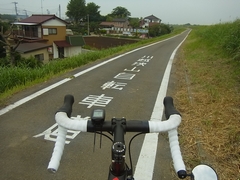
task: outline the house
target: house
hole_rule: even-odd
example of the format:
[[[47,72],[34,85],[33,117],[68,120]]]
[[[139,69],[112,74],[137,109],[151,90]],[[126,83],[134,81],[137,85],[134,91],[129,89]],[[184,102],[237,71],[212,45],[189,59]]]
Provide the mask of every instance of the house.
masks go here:
[[[118,33],[126,31],[129,31],[130,28],[128,19],[126,18],[116,18],[111,21],[103,22],[100,23],[100,28],[105,30],[108,32],[106,33],[114,32]]]
[[[47,63],[49,59],[49,49],[51,49],[51,45],[50,45],[43,43],[34,42],[32,43],[20,43],[18,47],[17,48],[17,52],[19,52],[20,53],[22,57],[27,58],[31,57],[31,56],[38,60],[44,62],[42,63]]]
[[[147,28],[155,24],[161,24],[161,19],[160,19],[153,15],[149,15],[151,16],[148,16],[144,18],[140,21],[140,27],[145,28]]]
[[[84,39],[80,36],[68,34],[69,30],[65,28],[68,23],[60,18],[54,15],[48,15],[50,14],[45,15],[33,15],[27,18],[17,22],[13,23],[13,24],[17,25],[18,29],[14,31],[14,40],[21,40],[21,44],[19,46],[16,50],[22,54],[25,57],[33,56],[34,57],[39,57],[38,59],[42,61],[47,62],[52,59],[58,58],[69,57],[76,55],[82,52],[82,48],[81,47],[85,44]]]
[[[159,23],[157,24],[161,23],[161,19],[158,18],[152,15],[142,19],[139,23],[139,27],[134,27],[136,28],[131,27],[129,20],[127,18],[117,19],[113,19],[113,21],[104,22],[100,23],[100,28],[107,31],[107,34],[112,33],[118,33],[116,34],[122,33],[122,35],[131,36],[132,36],[132,33],[136,33],[140,34],[145,35],[148,33],[148,27],[154,24]],[[138,19],[137,17],[136,19]]]

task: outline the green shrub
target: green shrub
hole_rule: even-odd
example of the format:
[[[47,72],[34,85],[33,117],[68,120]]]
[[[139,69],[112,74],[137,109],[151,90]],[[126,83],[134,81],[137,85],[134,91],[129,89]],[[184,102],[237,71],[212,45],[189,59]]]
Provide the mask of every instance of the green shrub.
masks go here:
[[[17,61],[16,60],[16,65],[17,67],[30,68],[37,68],[42,66],[43,64],[44,63],[38,60],[32,56],[28,58],[23,58],[19,57],[21,58]]]

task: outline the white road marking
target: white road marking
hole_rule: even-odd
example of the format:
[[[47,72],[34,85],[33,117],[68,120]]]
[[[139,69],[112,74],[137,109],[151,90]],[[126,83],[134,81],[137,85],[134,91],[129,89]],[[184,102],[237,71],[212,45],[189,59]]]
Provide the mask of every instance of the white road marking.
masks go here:
[[[137,74],[132,74],[123,72],[118,74],[113,78],[117,79],[128,80],[132,80],[135,76]]]
[[[158,135],[159,134],[156,133],[152,134],[147,134],[145,137],[144,141],[138,161],[135,172],[135,176],[134,174],[136,180],[151,180],[153,176],[153,173],[156,153],[158,140]],[[169,79],[172,63],[174,57],[176,52],[180,46],[185,40],[187,36],[185,38],[178,46],[173,52],[170,58],[169,62],[165,71],[161,86],[158,95],[154,108],[151,118],[151,120],[160,120],[162,119],[158,117],[162,117],[163,111],[163,104],[162,106],[163,98],[165,97],[167,89]],[[43,89],[12,104],[0,110],[0,116],[25,103],[49,91],[54,88],[59,86],[71,80],[73,78],[67,78],[48,87]],[[80,72],[74,75],[74,77],[77,77],[82,75],[101,66],[117,59],[124,56],[139,50],[155,45],[168,40],[171,39],[179,35],[177,35],[170,38],[142,47],[138,48],[126,53],[110,59],[94,66]],[[188,35],[191,32],[189,31]],[[163,83],[164,80],[164,85]],[[164,93],[159,93],[162,92]]]
[[[137,180],[151,180],[153,176],[155,161],[156,154],[157,150],[158,138],[158,133],[153,133],[149,134],[146,134],[144,140],[139,157],[136,167],[134,177]],[[172,66],[173,60],[178,49],[185,40],[186,39],[188,35],[184,38],[184,39],[177,47],[173,52],[171,56],[167,65],[157,97],[153,111],[151,117],[150,121],[162,121],[163,109],[164,111],[163,100],[166,95],[169,79]]]
[[[58,134],[58,124],[56,123],[50,127],[46,130],[41,133],[34,136],[32,137],[39,138],[37,137],[41,137],[43,136],[45,140],[56,142]],[[69,144],[71,142],[69,141],[73,139],[82,131],[79,131],[67,130],[67,132],[65,144]],[[79,120],[81,117],[81,115],[76,116],[78,117],[71,117],[72,120]],[[89,120],[90,120],[90,117],[88,116],[82,119]]]
[[[0,110],[0,116],[23,104],[49,91],[54,88],[59,86],[73,79],[71,78],[66,78],[52,85],[37,92],[18,101],[13,104],[9,105],[4,108]],[[139,50],[155,45],[173,38],[177,36],[179,35],[177,35],[172,37],[155,43],[145,46],[138,48],[128,52],[115,57],[103,62],[96,65],[80,72],[74,75],[74,77],[76,77],[80,76],[97,68],[101,66],[117,59],[119,59],[119,58],[132,53]]]
[[[110,103],[113,98],[113,97],[104,96],[106,95],[104,94],[100,95],[90,95],[84,99],[80,102],[79,103],[79,104],[90,105],[86,108],[91,108],[93,106],[97,106],[104,107]]]
[[[33,136],[33,137],[37,138],[43,136],[45,140],[56,142],[56,141],[58,134],[58,125],[56,122],[55,124],[43,132],[37,135]],[[70,139],[70,140],[68,140],[65,141],[65,144],[69,144],[70,142],[71,138],[72,139],[73,139],[82,131],[77,131],[67,130],[67,134],[66,139],[69,139]]]
[[[112,81],[108,81],[108,82],[103,84],[101,87],[103,90],[108,89],[106,88],[113,89],[122,90],[124,86],[125,87],[127,84],[128,83],[124,83]]]
[[[64,79],[50,86],[39,91],[16,102],[15,103],[8,106],[0,110],[0,116],[19,106],[33,99],[54,88],[60,86],[60,85],[65,83],[71,80],[71,78],[67,78],[65,79]]]

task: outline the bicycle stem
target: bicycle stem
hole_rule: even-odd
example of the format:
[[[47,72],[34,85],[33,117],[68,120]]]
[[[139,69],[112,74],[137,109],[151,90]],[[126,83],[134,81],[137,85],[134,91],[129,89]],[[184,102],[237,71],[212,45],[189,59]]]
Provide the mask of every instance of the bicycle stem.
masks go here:
[[[125,156],[126,149],[124,137],[125,132],[126,120],[125,118],[119,119],[113,118],[112,121],[113,136],[114,138],[112,149],[112,161],[110,169],[114,176],[121,176],[125,174],[126,173]]]

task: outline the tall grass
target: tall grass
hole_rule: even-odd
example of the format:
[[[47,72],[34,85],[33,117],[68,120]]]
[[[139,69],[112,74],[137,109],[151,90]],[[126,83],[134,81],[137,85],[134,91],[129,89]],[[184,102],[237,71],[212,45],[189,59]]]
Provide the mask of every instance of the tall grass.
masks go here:
[[[237,20],[231,23],[215,24],[217,25],[208,26],[204,26],[200,28],[196,32],[196,36],[197,36],[203,40],[208,46],[219,50],[235,60],[240,60],[240,19]]]
[[[44,65],[41,67],[34,68],[20,67],[0,67],[0,73],[1,71],[0,80],[0,93],[4,93],[5,91],[9,90],[14,87],[17,86],[27,85],[28,83],[36,81],[36,80],[49,78],[57,74],[62,73],[75,68],[83,65],[89,62],[106,57],[107,56],[115,53],[118,52],[124,48],[122,47],[118,47],[120,48],[113,48],[110,50],[97,51],[89,53],[83,54],[69,58],[64,59],[60,60],[56,60]]]

